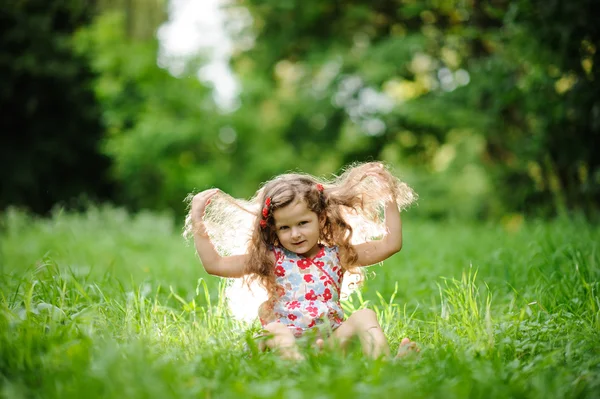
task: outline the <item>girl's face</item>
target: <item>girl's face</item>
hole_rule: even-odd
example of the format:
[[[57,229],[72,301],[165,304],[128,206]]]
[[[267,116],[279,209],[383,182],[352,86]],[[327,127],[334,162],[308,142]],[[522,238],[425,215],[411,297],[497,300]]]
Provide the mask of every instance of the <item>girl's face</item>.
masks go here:
[[[306,257],[311,257],[317,254],[319,250],[318,240],[319,241],[321,225],[317,214],[309,209],[304,201],[297,200],[284,207],[278,209],[273,212],[273,216],[275,223],[275,228],[278,239],[281,245],[288,250]]]

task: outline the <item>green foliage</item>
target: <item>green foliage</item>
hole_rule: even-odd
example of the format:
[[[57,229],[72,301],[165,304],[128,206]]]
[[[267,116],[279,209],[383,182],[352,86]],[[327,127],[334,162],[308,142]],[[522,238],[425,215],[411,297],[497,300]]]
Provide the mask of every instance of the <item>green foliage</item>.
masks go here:
[[[42,219],[12,210],[2,215],[0,243],[0,386],[5,397],[104,397],[108,396],[219,397],[368,397],[463,398],[594,398],[600,387],[600,353],[597,345],[600,328],[600,300],[598,294],[600,275],[599,229],[581,220],[519,223],[509,219],[503,226],[448,222],[434,224],[404,217],[405,248],[382,266],[372,266],[364,290],[343,305],[347,311],[363,307],[374,308],[394,349],[405,335],[419,342],[422,356],[401,361],[365,361],[357,345],[344,355],[333,349],[316,353],[307,342],[300,342],[308,360],[297,364],[286,363],[272,353],[258,353],[251,337],[253,329],[230,318],[225,307],[222,280],[204,274],[191,246],[186,246],[168,217],[143,212],[133,216],[122,210],[105,207],[78,214],[55,211],[51,219]]]
[[[594,17],[597,4],[591,0],[548,5],[534,0],[495,3],[444,1],[367,2],[361,1],[338,3],[255,0],[234,2],[230,7],[233,16],[238,8],[248,8],[254,22],[238,34],[240,43],[253,35],[255,46],[235,54],[232,63],[241,78],[244,90],[238,119],[245,122],[258,114],[263,123],[243,125],[244,136],[284,137],[297,165],[313,172],[339,167],[347,162],[372,158],[385,159],[399,166],[422,195],[418,212],[431,216],[489,216],[511,211],[550,215],[577,208],[593,214],[599,208],[600,168],[591,151],[598,143],[598,64],[598,33]],[[471,137],[470,151],[462,152],[456,145],[456,136]]]
[[[95,2],[99,14],[109,12],[116,12],[124,15],[123,23],[120,27],[125,32],[125,36],[129,39],[138,40],[152,40],[155,36],[157,28],[166,20],[167,16],[168,0],[96,0]]]
[[[157,44],[155,40],[150,41],[128,40],[123,29],[123,15],[119,13],[105,13],[97,18],[93,25],[79,32],[76,39],[78,51],[90,57],[93,68],[99,76],[94,85],[96,94],[104,109],[103,117],[107,130],[102,151],[113,159],[113,178],[120,183],[120,201],[135,209],[145,208],[172,209],[180,215],[184,212],[183,200],[191,190],[209,187],[226,179],[231,169],[232,159],[219,149],[221,119],[211,98],[211,92],[199,82],[192,70],[199,64],[193,63],[178,79],[156,64]]]
[[[0,108],[2,112],[0,123],[0,179],[2,183],[0,191],[0,210],[11,204],[23,206],[39,213],[45,213],[58,202],[69,205],[72,198],[84,195],[96,199],[106,199],[112,195],[112,188],[106,175],[110,159],[99,154],[98,143],[104,132],[100,116],[101,110],[90,87],[94,77],[85,58],[74,53],[72,47],[72,33],[91,21],[93,9],[88,2],[74,1],[54,2],[27,0],[23,1],[4,1],[0,6],[0,74],[2,78],[0,93]]]
[[[600,144],[600,101],[596,94],[600,89],[600,55],[597,48],[600,38],[595,16],[600,10],[598,2],[587,0],[565,4],[557,2],[542,6],[541,2],[521,3],[515,16],[515,39],[527,58],[522,64],[529,69],[529,78],[524,82],[530,89],[522,99],[527,111],[522,113],[522,119],[527,120],[529,134],[534,136],[534,146],[539,148],[532,165],[538,164],[543,173],[542,178],[537,177],[536,183],[542,186],[541,193],[552,193],[556,208],[561,209],[577,207],[584,209],[592,209],[597,207],[600,191],[600,162],[591,149]],[[533,49],[527,43],[533,34],[536,38],[537,48]],[[544,201],[539,194],[532,198],[532,202],[540,204]],[[518,55],[512,54],[510,59],[516,59]]]
[[[231,65],[241,83],[240,108],[226,113],[213,102],[211,89],[197,80],[197,70],[208,61],[200,53],[184,61],[185,69],[174,77],[157,64],[156,28],[165,20],[166,1],[104,0],[92,3],[73,1],[57,4],[30,0],[2,4],[0,39],[4,53],[0,63],[4,83],[0,98],[4,114],[0,147],[2,190],[0,208],[19,203],[37,212],[46,212],[57,202],[67,203],[82,194],[95,199],[110,199],[131,209],[167,209],[180,217],[187,193],[215,186],[241,198],[252,195],[260,183],[284,171],[297,170],[327,176],[350,162],[383,159],[420,194],[420,205],[410,212],[433,218],[492,218],[514,213],[553,215],[578,210],[594,216],[600,202],[600,165],[592,150],[598,146],[600,39],[595,19],[599,7],[594,0],[543,3],[538,0],[482,2],[444,1],[355,1],[344,2],[252,0],[228,2],[234,47]]]

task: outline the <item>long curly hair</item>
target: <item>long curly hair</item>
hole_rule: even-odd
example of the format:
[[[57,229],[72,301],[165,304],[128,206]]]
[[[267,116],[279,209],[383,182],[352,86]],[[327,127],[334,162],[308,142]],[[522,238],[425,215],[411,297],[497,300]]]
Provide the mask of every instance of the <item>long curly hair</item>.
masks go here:
[[[214,197],[207,208],[204,221],[208,233],[217,251],[223,255],[248,254],[249,259],[245,266],[245,282],[248,286],[257,283],[266,291],[266,298],[275,298],[277,290],[271,247],[279,245],[274,225],[273,212],[298,200],[302,201],[324,221],[320,234],[320,243],[327,246],[338,245],[341,265],[346,273],[344,278],[353,274],[356,287],[362,280],[362,269],[357,267],[357,254],[352,245],[382,237],[385,233],[383,206],[387,201],[395,201],[401,210],[416,201],[417,196],[411,188],[392,174],[384,164],[377,162],[349,165],[340,175],[327,180],[300,173],[291,173],[280,175],[262,185],[250,201],[235,199],[224,193]],[[184,235],[191,236],[191,219],[188,214]],[[262,213],[268,197],[270,201],[265,217]]]

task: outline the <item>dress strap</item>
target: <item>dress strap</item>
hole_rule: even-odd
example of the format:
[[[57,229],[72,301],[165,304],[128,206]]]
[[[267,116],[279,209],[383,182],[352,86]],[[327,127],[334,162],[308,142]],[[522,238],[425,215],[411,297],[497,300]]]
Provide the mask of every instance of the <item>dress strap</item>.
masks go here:
[[[277,263],[277,262],[283,255],[282,251],[277,246],[271,245],[270,248],[274,255],[275,259],[275,263]]]
[[[337,292],[339,296],[340,294],[340,285],[338,285],[328,272],[314,260],[310,260],[313,264],[316,267],[324,274],[332,286],[335,287],[335,288]]]

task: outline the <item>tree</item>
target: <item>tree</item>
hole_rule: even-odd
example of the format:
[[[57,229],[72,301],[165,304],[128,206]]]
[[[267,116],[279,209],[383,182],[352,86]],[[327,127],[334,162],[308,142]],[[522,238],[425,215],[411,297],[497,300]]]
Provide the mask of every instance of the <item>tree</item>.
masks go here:
[[[94,71],[98,76],[94,83],[95,94],[102,106],[102,119],[107,131],[102,141],[101,151],[112,159],[111,177],[120,185],[116,200],[134,210],[142,208],[168,210],[179,216],[185,212],[184,200],[188,193],[215,185],[219,182],[228,180],[233,159],[226,149],[232,142],[227,133],[220,129],[223,125],[209,88],[198,80],[196,72],[203,60],[199,58],[188,60],[187,69],[178,77],[173,76],[166,70],[157,65],[157,52],[158,44],[155,38],[137,39],[128,37],[123,21],[125,14],[119,11],[102,13],[88,28],[79,31],[75,39],[77,51],[89,58]]]
[[[94,76],[85,59],[72,51],[71,36],[74,31],[90,22],[94,10],[87,2],[73,1],[53,2],[29,0],[3,2],[0,6],[0,73],[2,80],[0,95],[0,107],[2,111],[0,145],[0,209],[12,204],[24,206],[36,212],[45,213],[57,202],[67,203],[73,198],[83,195],[103,200],[112,196],[112,187],[105,174],[111,161],[98,152],[98,143],[103,133],[99,107],[90,86]]]
[[[598,210],[600,170],[590,148],[598,142],[598,50],[598,29],[594,20],[597,6],[593,0],[543,3],[536,0],[508,1],[375,1],[355,0],[346,2],[247,0],[233,2],[232,15],[248,9],[254,22],[236,35],[240,48],[231,60],[244,85],[238,120],[247,120],[251,114],[261,115],[261,127],[245,129],[249,146],[259,132],[272,137],[284,137],[286,152],[296,154],[295,163],[319,171],[322,166],[377,157],[402,165],[422,187],[425,208],[430,215],[451,213],[464,205],[464,213],[479,216],[514,211],[551,215],[566,209]],[[245,45],[252,36],[254,46]]]

